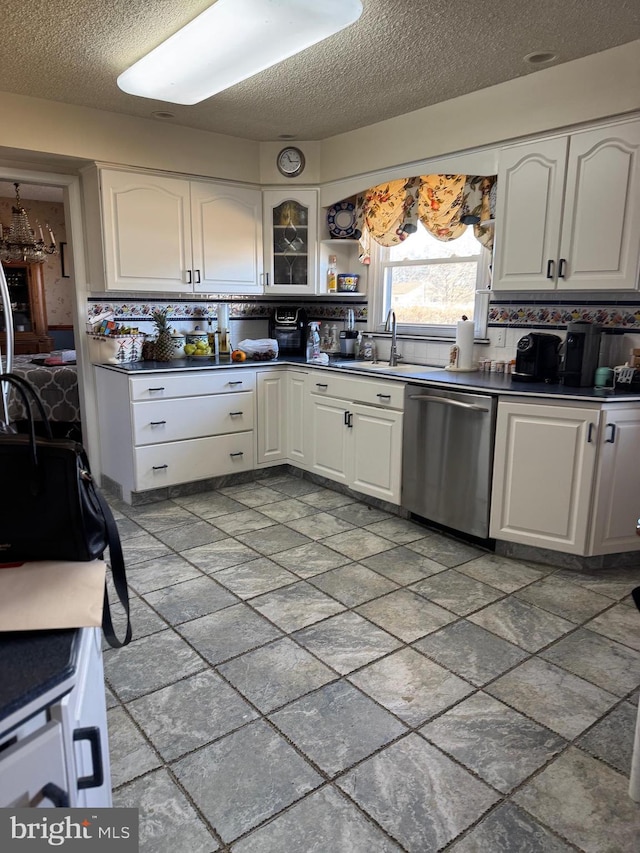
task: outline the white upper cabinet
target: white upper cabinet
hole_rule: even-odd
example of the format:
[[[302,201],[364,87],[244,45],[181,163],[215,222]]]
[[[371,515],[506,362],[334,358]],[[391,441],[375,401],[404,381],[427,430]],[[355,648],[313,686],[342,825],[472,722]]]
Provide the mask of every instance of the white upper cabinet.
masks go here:
[[[191,216],[189,182],[155,175],[102,170],[101,177],[102,212],[106,290],[193,292],[187,273],[191,268]]]
[[[244,294],[262,293],[261,277],[263,270],[262,213],[261,192],[253,189],[205,182],[191,182],[191,210],[194,292]]]
[[[640,252],[640,121],[611,128],[603,128],[573,135],[570,142],[558,276],[562,278],[558,288],[585,290],[592,289],[637,290]]]
[[[264,191],[263,196],[265,248],[265,292],[277,294],[315,294],[317,277],[317,246],[318,190],[296,190],[290,191]]]
[[[571,135],[507,148],[500,152],[493,285],[493,290],[637,290],[640,253],[640,120],[575,133]]]
[[[249,294],[262,292],[262,237],[261,194],[259,190],[209,182],[193,181],[151,174],[109,170],[100,170],[106,290],[184,293],[228,293]]]
[[[506,149],[500,153],[498,176],[498,190],[496,206],[496,228],[493,283],[493,290],[552,289],[556,286],[552,268],[557,256],[564,185],[564,177],[568,138],[564,137]]]

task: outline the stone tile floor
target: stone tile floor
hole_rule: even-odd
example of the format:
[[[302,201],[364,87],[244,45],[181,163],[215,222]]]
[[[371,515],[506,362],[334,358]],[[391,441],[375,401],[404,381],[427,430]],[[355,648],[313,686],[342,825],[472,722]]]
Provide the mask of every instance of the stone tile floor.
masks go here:
[[[134,641],[123,650],[104,650],[115,805],[140,807],[142,851],[150,853],[374,853],[448,851],[455,853],[565,853],[572,851],[631,853],[640,849],[640,807],[628,798],[627,787],[640,680],[640,617],[629,595],[640,582],[640,557],[637,569],[580,573],[502,558],[303,479],[282,475],[136,508],[111,499],[121,532],[132,595]]]

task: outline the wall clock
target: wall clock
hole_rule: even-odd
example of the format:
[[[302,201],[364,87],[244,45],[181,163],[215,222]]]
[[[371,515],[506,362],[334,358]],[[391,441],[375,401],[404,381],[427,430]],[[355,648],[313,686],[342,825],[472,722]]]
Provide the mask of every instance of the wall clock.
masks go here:
[[[295,147],[286,147],[279,152],[276,162],[277,167],[281,174],[287,177],[294,177],[301,174],[305,166],[305,159],[302,151]]]

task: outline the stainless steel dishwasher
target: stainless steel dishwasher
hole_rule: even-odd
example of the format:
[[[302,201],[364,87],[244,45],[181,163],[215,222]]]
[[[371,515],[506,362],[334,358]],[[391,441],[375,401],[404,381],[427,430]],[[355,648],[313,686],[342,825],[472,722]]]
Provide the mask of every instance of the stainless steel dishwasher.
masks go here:
[[[403,442],[402,506],[414,514],[452,529],[482,538],[488,538],[491,484],[496,413],[496,399],[489,395],[436,389],[408,384],[405,390],[405,406]]]

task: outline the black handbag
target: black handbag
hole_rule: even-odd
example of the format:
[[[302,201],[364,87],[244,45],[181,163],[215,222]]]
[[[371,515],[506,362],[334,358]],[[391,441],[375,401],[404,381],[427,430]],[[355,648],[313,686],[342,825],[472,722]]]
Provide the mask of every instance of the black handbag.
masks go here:
[[[41,560],[88,561],[101,558],[108,546],[113,585],[127,620],[125,638],[121,641],[115,636],[106,587],[103,610],[103,631],[108,642],[114,649],[128,644],[132,635],[126,573],[119,534],[111,510],[93,480],[85,450],[80,443],[67,439],[54,439],[43,405],[34,386],[26,380],[12,373],[2,373],[0,381],[11,385],[21,397],[28,416],[28,434],[0,433],[0,563]],[[46,437],[37,436],[31,403],[37,407]]]

